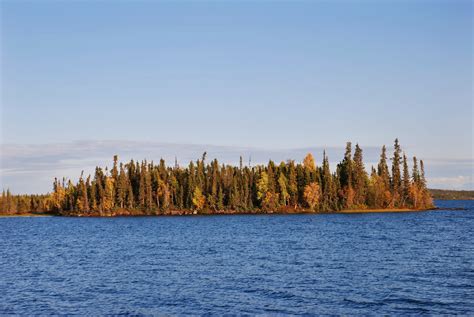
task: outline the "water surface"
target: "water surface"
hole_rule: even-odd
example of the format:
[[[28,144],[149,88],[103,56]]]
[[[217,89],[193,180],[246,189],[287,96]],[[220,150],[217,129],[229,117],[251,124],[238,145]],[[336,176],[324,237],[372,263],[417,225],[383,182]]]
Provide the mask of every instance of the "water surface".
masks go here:
[[[230,313],[241,314],[474,314],[474,245],[471,240],[474,224],[474,203],[467,201],[438,201],[437,205],[443,207],[468,207],[467,211],[437,211],[412,213],[342,214],[312,215],[258,215],[118,218],[63,218],[59,217],[37,218],[0,218],[0,315],[11,314],[151,315],[216,314]]]

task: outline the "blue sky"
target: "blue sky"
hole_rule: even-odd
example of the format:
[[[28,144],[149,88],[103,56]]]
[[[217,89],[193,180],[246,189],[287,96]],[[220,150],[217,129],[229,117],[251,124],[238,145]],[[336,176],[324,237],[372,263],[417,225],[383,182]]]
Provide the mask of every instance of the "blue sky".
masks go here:
[[[270,152],[277,150],[332,147],[342,147],[349,139],[367,148],[390,144],[397,136],[409,152],[432,162],[431,186],[450,188],[472,188],[473,129],[472,92],[472,1],[222,1],[146,1],[142,2],[128,1],[1,1],[1,53],[2,175],[3,183],[17,191],[48,190],[49,182],[43,181],[28,185],[20,179],[29,173],[43,173],[40,165],[23,169],[30,160],[43,161],[53,156],[44,150],[62,148],[62,153],[72,151],[77,141],[99,144],[103,140],[114,140],[112,152],[122,153],[121,144],[163,143],[180,146],[163,149],[163,156],[186,153],[187,144],[222,146],[234,154],[244,147]],[[41,154],[22,156],[15,150],[29,144],[42,149]],[[104,164],[99,156],[89,152],[80,152],[74,162],[90,162],[91,157]],[[66,167],[73,178],[80,173],[81,164]],[[58,169],[48,170],[51,175],[66,170],[56,156]],[[143,156],[159,155],[155,148],[147,152],[136,149]],[[12,170],[11,161],[20,163]]]

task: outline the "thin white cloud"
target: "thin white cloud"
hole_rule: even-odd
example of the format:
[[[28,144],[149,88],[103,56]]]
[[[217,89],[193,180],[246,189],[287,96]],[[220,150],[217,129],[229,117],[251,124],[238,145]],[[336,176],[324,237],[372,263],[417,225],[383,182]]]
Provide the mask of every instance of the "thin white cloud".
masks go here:
[[[433,177],[427,179],[431,187],[436,188],[442,188],[463,189],[473,189],[474,187],[473,176],[466,176],[458,175],[460,176],[448,177]]]

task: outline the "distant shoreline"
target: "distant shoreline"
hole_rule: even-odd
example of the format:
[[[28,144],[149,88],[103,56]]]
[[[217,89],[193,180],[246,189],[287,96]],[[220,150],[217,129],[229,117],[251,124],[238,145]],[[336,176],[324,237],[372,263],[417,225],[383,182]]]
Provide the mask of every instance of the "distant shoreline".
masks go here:
[[[435,198],[435,200],[446,201],[470,201],[474,200],[474,198],[468,197],[470,198],[454,198],[456,199],[450,198]]]
[[[474,190],[455,190],[435,189],[428,189],[431,194],[433,197],[433,199],[440,200],[474,200]]]

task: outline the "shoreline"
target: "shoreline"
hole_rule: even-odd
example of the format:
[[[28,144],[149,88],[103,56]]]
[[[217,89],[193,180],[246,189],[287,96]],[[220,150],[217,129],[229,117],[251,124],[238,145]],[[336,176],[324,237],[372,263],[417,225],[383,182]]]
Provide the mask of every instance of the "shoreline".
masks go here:
[[[415,212],[422,212],[436,210],[440,209],[437,207],[432,207],[434,208],[420,209],[399,209],[395,208],[387,209],[362,209],[346,210],[342,210],[335,213],[338,213],[346,214],[361,213],[394,213]]]
[[[65,215],[46,213],[35,213],[13,214],[0,214],[0,218],[23,217],[59,217],[84,218],[82,217],[91,218],[102,218],[125,217],[151,217],[174,216],[212,216],[217,215],[221,216],[230,215],[285,215],[308,214],[320,215],[329,214],[356,214],[379,213],[399,213],[422,212],[437,210],[439,210],[438,206],[433,208],[421,209],[394,208],[386,209],[355,209],[324,212],[317,212],[306,210],[268,211],[270,212],[241,212],[232,210],[196,213],[188,210],[173,210],[166,213],[158,214],[148,214],[132,212],[133,213],[120,211],[121,212],[102,215],[98,214],[87,214]]]
[[[0,218],[4,218],[19,217],[52,217],[59,216],[61,215],[57,215],[48,213],[25,213],[21,214],[0,214]]]

